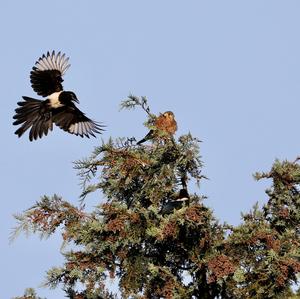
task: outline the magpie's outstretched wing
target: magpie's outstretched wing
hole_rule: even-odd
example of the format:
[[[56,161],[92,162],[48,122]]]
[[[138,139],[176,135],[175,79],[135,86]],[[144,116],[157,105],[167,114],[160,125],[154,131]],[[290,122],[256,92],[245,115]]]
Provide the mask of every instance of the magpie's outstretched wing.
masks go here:
[[[55,92],[63,91],[62,81],[63,82],[62,77],[70,66],[68,62],[69,58],[59,52],[56,55],[54,50],[52,53],[47,52],[47,55],[44,55],[37,60],[30,74],[30,79],[31,85],[34,91],[39,95],[46,97]]]
[[[96,137],[93,133],[100,134],[104,130],[103,128],[104,126],[86,117],[84,113],[80,111],[77,107],[73,106],[64,106],[54,110],[53,113],[53,121],[57,126],[66,131],[77,136],[85,137],[84,136],[89,138],[91,134],[91,136]]]

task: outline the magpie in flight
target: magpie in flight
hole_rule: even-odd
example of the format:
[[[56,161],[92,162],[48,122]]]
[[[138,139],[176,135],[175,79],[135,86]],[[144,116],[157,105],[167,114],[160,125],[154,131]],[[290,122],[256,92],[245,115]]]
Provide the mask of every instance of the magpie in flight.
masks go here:
[[[33,90],[39,95],[46,99],[40,100],[24,96],[22,101],[17,103],[20,107],[16,108],[15,112],[13,125],[21,125],[15,132],[18,137],[22,136],[26,130],[30,128],[29,137],[30,141],[36,140],[44,135],[47,135],[49,130],[52,131],[53,127],[53,123],[68,133],[83,137],[85,136],[89,138],[90,135],[95,137],[95,132],[100,134],[103,130],[103,126],[85,116],[85,114],[78,109],[74,104],[79,102],[74,92],[70,91],[64,91],[62,84],[63,80],[62,77],[70,66],[68,62],[69,58],[59,52],[56,54],[54,50],[51,54],[48,52],[37,60],[30,74],[30,80]]]

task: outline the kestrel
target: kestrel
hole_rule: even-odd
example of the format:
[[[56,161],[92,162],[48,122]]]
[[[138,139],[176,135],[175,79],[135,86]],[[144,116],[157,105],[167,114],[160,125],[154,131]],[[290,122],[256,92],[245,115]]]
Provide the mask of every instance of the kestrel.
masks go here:
[[[155,129],[150,130],[148,134],[141,140],[137,142],[137,146],[138,145],[150,139],[154,138],[158,135],[159,131],[163,131],[169,137],[173,136],[177,130],[177,123],[174,116],[174,113],[170,111],[167,111],[157,117],[154,123]]]
[[[85,114],[78,109],[74,104],[79,102],[74,92],[70,91],[64,91],[62,84],[63,80],[62,78],[70,66],[68,62],[69,58],[59,52],[56,54],[54,50],[51,54],[48,52],[37,60],[30,74],[30,80],[33,90],[39,95],[46,99],[40,100],[24,96],[23,97],[24,100],[17,103],[20,107],[15,109],[14,121],[13,125],[22,125],[15,132],[18,137],[22,136],[26,130],[30,128],[29,137],[30,141],[40,138],[44,135],[48,135],[48,130],[52,131],[53,127],[53,123],[68,133],[83,137],[85,136],[89,138],[90,135],[95,137],[94,133],[101,133],[103,126],[85,116]]]

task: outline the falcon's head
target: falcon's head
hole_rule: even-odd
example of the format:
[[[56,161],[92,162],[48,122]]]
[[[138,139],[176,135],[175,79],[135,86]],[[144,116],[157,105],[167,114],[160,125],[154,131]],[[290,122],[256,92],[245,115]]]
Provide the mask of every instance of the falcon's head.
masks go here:
[[[165,118],[172,119],[172,121],[175,117],[173,112],[171,111],[167,111],[163,113],[163,115]]]

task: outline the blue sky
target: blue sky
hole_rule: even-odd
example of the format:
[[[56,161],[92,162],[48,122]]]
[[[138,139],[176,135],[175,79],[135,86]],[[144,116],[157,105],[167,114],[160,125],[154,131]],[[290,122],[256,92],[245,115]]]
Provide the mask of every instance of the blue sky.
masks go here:
[[[1,269],[1,298],[9,298],[22,294],[25,287],[35,287],[40,295],[49,299],[63,298],[63,292],[39,288],[48,268],[62,264],[63,260],[59,252],[61,239],[59,235],[40,241],[37,236],[21,236],[11,245],[8,241],[9,235],[15,224],[12,214],[21,212],[31,206],[44,194],[51,195],[56,193],[77,205],[80,189],[72,161],[88,156],[101,139],[83,139],[68,134],[56,128],[47,137],[35,142],[29,142],[27,134],[19,139],[13,134],[16,128],[12,126],[12,118],[17,101],[24,95],[37,97],[29,84],[29,73],[36,59],[48,50],[60,50],[70,56],[71,67],[65,75],[64,89],[75,91],[81,103],[80,107],[89,117],[107,124],[107,130],[103,135],[104,141],[111,137],[143,137],[147,130],[142,125],[146,117],[141,110],[129,111],[119,111],[120,101],[130,93],[147,96],[153,113],[173,110],[179,126],[177,136],[189,132],[201,139],[201,153],[204,164],[203,173],[210,179],[202,183],[199,191],[193,182],[189,189],[208,196],[206,204],[212,208],[219,219],[234,224],[239,224],[241,211],[247,212],[257,200],[261,204],[267,200],[264,190],[271,182],[255,182],[252,177],[253,172],[269,170],[275,158],[294,160],[299,154],[300,65],[299,18],[300,2],[268,0],[237,1],[101,1],[97,0],[81,1],[32,1],[0,0],[1,64],[1,115],[0,120],[2,136],[0,163],[2,175],[2,204],[0,221]],[[87,202],[95,204],[100,198],[95,194],[87,198]]]

